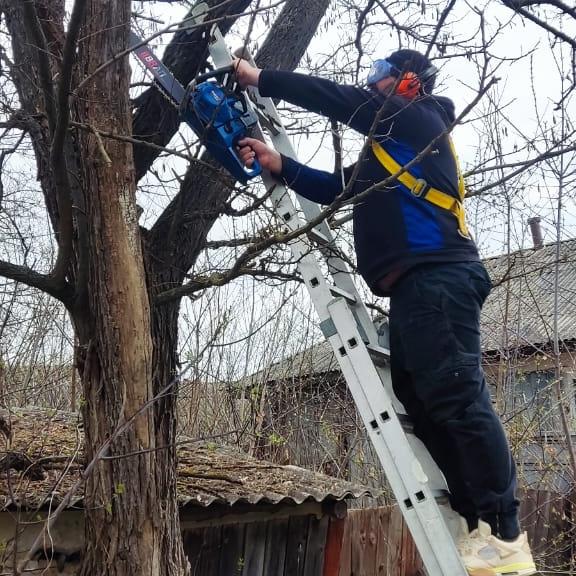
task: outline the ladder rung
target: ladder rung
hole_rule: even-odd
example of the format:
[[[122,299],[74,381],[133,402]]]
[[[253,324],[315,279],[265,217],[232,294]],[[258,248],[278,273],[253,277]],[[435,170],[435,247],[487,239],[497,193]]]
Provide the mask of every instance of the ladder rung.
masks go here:
[[[396,413],[396,415],[403,429],[406,433],[410,433],[413,434],[414,427],[412,419],[406,414],[402,414]]]
[[[332,241],[324,234],[317,229],[313,227],[308,233],[308,237],[314,242],[322,246],[326,246],[332,244]]]
[[[350,304],[356,304],[357,300],[355,295],[340,288],[336,286],[330,286],[330,291],[333,296],[338,297],[342,297]]]
[[[449,492],[447,490],[441,489],[432,489],[431,492],[432,496],[438,501],[443,501],[447,500],[449,496]],[[445,504],[448,502],[443,502],[441,503]]]
[[[388,366],[390,358],[390,351],[387,349],[376,345],[368,344],[367,349],[375,365],[380,366]]]

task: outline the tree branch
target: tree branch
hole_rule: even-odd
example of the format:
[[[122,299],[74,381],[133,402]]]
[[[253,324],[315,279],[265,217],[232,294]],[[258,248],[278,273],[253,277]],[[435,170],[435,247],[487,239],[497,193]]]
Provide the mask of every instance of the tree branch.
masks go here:
[[[442,29],[446,19],[453,8],[455,4],[456,0],[451,0],[443,11],[435,27],[433,36],[428,45],[425,55],[428,58],[433,47],[439,34]]]
[[[508,4],[515,8],[516,6],[521,7],[536,5],[548,5],[553,6],[576,19],[576,8],[569,6],[563,2],[559,0],[509,0]]]
[[[62,285],[56,282],[53,277],[39,273],[25,266],[14,264],[6,261],[0,260],[0,275],[12,280],[22,283],[26,285],[46,292],[66,305],[70,304],[72,297],[72,290],[69,284]]]
[[[526,3],[513,0],[503,0],[503,4],[514,11],[518,14],[530,20],[553,35],[569,44],[576,50],[576,40],[563,32],[557,29],[522,7]],[[567,7],[569,11],[566,13],[571,13],[572,9]],[[551,2],[541,2],[544,3],[553,3]],[[563,4],[559,2],[558,4]]]
[[[208,288],[222,286],[241,276],[247,276],[276,279],[303,282],[302,279],[293,273],[288,273],[277,270],[273,271],[253,267],[245,264],[251,259],[259,255],[265,248],[259,250],[254,250],[248,249],[231,269],[225,272],[213,274],[209,276],[199,276],[184,285],[158,294],[155,298],[155,303],[160,305],[169,303],[180,299],[184,296],[190,296],[196,292],[204,290]]]
[[[72,256],[73,230],[72,195],[64,149],[70,118],[69,95],[78,36],[80,30],[82,18],[86,4],[86,0],[77,0],[74,4],[64,46],[63,57],[58,88],[56,118],[51,148],[50,157],[54,172],[54,177],[56,184],[57,198],[60,220],[60,227],[58,237],[58,255],[51,275],[60,285],[64,282]]]
[[[574,145],[554,152],[548,151],[542,153],[531,160],[516,164],[511,164],[510,166],[520,165],[520,168],[511,172],[505,176],[476,190],[470,191],[466,194],[467,198],[481,195],[487,191],[503,184],[504,183],[517,176],[529,168],[541,162],[567,153],[576,151],[576,145]],[[471,174],[477,174],[491,170],[498,169],[498,167],[493,167],[471,172]]]
[[[57,119],[54,131],[51,154],[53,159],[63,155],[63,149],[70,118],[70,113],[69,98],[73,67],[78,36],[80,31],[82,18],[86,4],[86,0],[77,0],[74,4],[72,13],[66,36],[57,95]]]
[[[34,4],[34,0],[25,0],[22,4],[26,29],[32,41],[37,53],[39,74],[43,93],[48,120],[52,134],[57,122],[57,113],[55,109],[55,94],[50,65],[48,44],[43,30]]]

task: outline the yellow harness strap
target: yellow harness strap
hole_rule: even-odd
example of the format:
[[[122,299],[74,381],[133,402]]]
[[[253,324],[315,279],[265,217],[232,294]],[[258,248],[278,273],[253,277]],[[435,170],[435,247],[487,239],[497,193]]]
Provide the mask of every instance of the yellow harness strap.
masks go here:
[[[424,179],[418,179],[409,172],[405,171],[396,179],[411,191],[415,196],[420,197],[443,209],[447,210],[457,218],[459,233],[464,237],[470,239],[470,235],[466,224],[465,213],[463,203],[465,192],[465,186],[452,140],[450,138],[450,146],[456,162],[458,178],[459,199],[437,189],[429,186]],[[371,141],[372,149],[376,157],[385,169],[391,174],[396,174],[402,168],[382,146],[375,141]]]

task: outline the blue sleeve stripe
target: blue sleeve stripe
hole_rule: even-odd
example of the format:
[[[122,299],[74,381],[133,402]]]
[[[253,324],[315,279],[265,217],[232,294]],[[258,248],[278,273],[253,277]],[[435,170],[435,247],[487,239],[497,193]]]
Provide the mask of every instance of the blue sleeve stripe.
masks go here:
[[[286,156],[282,156],[282,164],[283,166],[281,175],[287,186],[294,190],[298,194],[314,202],[325,205],[332,203],[336,196],[342,192],[342,183],[339,175],[319,170],[308,167]]]

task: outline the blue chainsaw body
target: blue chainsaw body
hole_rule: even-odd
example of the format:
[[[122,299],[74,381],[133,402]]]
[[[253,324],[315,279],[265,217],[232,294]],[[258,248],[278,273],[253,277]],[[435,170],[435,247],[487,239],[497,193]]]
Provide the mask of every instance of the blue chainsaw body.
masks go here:
[[[244,183],[261,173],[261,168],[257,162],[250,168],[245,167],[238,155],[237,146],[238,141],[249,135],[251,127],[257,123],[257,119],[247,106],[243,94],[238,95],[214,81],[208,80],[195,85],[189,91],[189,100],[187,106],[180,107],[183,120],[192,128],[215,159],[240,181]]]
[[[180,83],[137,34],[131,32],[131,42],[135,56],[139,59],[153,76],[158,86],[175,104],[179,109],[182,120],[188,124],[215,159],[238,180],[245,184],[248,180],[261,174],[261,166],[255,161],[251,168],[245,167],[238,154],[237,145],[238,141],[249,135],[251,129],[257,122],[257,118],[247,105],[245,94],[236,92],[219,81],[226,75],[230,78],[233,71],[231,66],[202,74],[185,89]]]

